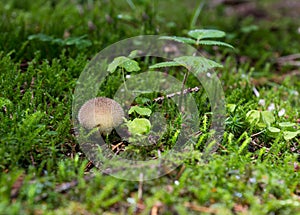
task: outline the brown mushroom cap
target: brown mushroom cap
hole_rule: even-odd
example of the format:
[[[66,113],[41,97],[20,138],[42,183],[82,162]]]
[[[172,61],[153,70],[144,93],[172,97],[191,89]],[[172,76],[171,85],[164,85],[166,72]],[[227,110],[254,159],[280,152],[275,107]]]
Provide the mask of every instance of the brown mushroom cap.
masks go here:
[[[83,104],[79,111],[78,116],[79,123],[84,127],[88,129],[92,129],[98,127],[101,134],[105,135],[110,134],[113,129],[118,126],[123,122],[124,112],[120,104],[112,99],[103,97],[98,97],[89,100]]]

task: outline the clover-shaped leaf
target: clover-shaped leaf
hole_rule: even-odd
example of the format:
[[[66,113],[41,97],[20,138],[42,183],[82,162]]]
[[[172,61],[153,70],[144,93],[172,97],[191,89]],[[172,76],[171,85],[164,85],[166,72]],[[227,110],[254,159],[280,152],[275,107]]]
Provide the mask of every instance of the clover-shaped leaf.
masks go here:
[[[261,117],[263,124],[264,122],[267,126],[271,126],[269,125],[275,122],[275,118],[272,112],[268,111],[263,111],[259,113],[261,113]]]
[[[272,112],[268,111],[262,111],[254,110],[250,110],[246,115],[246,120],[251,124],[253,124],[259,127],[260,128],[270,127],[271,124],[275,122],[275,118]]]
[[[143,116],[150,116],[152,112],[151,109],[137,106],[133,106],[133,108],[132,106],[128,112],[130,114],[134,113],[135,112],[140,115]]]
[[[246,120],[251,124],[252,124],[256,125],[260,120],[260,112],[256,110],[249,110],[251,111],[247,112],[246,116]]]
[[[269,128],[268,126],[268,130],[272,133],[280,133],[281,130],[278,128],[270,126]]]
[[[136,61],[124,56],[119,56],[121,57],[116,57],[113,61],[113,62],[108,65],[108,71],[112,73],[119,67],[123,68],[128,72],[132,72],[141,70],[140,69],[140,68],[137,61]]]
[[[237,105],[235,104],[227,104],[226,106],[229,112],[232,113],[236,110]]]
[[[278,124],[281,128],[291,128],[295,126],[296,124],[295,123],[287,122],[282,122]]]
[[[300,130],[296,131],[285,131],[283,132],[283,136],[285,140],[289,140],[295,138],[299,133],[300,135]]]
[[[130,121],[127,122],[127,126],[130,133],[132,134],[139,135],[146,134],[150,131],[151,127],[151,124],[149,120],[144,118],[135,118],[134,120]]]

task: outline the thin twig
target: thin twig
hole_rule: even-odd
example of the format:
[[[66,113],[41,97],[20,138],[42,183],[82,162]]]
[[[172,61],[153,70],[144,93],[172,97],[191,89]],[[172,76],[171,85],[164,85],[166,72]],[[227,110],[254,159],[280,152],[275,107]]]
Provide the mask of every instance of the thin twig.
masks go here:
[[[203,213],[217,214],[219,211],[217,209],[213,208],[206,207],[197,205],[193,203],[187,202],[186,203],[185,201],[184,206],[194,211],[200,212]]]
[[[138,192],[138,199],[141,200],[142,200],[143,190],[143,173],[140,173],[139,183]]]
[[[193,88],[188,88],[182,91],[173,93],[172,94],[168,94],[168,95],[155,98],[153,101],[159,103],[166,99],[169,99],[175,97],[177,95],[184,95],[186,94],[200,91],[201,88],[199,87],[195,87]]]
[[[224,150],[224,151],[228,151],[227,148],[222,145],[218,143],[218,146]]]
[[[181,112],[182,108],[182,101],[183,97],[184,93],[183,95],[184,91],[184,87],[186,83],[189,73],[189,71],[187,71],[184,75],[184,79],[183,80],[180,94],[179,105],[179,109]]]
[[[179,179],[184,171],[185,169],[185,165],[182,165],[178,173],[177,174],[175,179],[178,180],[179,180]]]
[[[257,136],[262,133],[266,131],[264,130],[263,130],[259,132],[251,135],[251,138]]]
[[[113,151],[121,145],[124,143],[122,142],[121,142],[116,145],[112,146],[112,151]]]

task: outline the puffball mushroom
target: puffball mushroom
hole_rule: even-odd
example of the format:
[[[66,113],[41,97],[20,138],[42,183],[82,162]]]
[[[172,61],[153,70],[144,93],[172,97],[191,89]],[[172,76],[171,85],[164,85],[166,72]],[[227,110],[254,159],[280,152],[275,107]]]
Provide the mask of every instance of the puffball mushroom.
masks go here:
[[[109,98],[102,97],[98,97],[89,100],[83,104],[79,111],[78,116],[79,123],[85,128],[92,129],[97,127],[101,134],[106,135],[110,134],[113,129],[118,126],[123,122],[124,112],[120,104],[114,100]]]

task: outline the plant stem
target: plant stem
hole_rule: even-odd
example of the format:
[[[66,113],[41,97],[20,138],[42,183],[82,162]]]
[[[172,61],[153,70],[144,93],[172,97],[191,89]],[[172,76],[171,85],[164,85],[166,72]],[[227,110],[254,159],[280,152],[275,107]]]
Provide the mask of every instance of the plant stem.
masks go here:
[[[189,73],[189,70],[185,73],[184,78],[182,84],[180,95],[179,104],[179,109],[181,112],[182,108],[182,102],[184,91],[184,87],[186,83]]]

